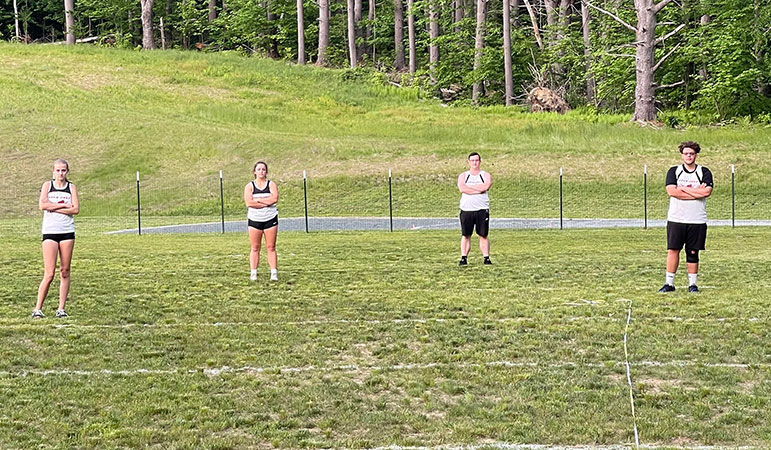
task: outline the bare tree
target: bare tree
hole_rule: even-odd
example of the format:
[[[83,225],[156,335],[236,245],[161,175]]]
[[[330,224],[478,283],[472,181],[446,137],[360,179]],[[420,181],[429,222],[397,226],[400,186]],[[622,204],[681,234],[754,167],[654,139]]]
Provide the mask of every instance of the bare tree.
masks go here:
[[[590,11],[586,0],[581,0],[582,28],[585,61],[586,83],[586,97],[588,102],[593,103],[596,101],[596,84],[592,68],[590,25]]]
[[[74,0],[64,0],[65,17],[66,31],[66,45],[75,45],[74,24]]]
[[[487,0],[477,0],[476,25],[474,62],[473,69],[474,67],[475,77],[478,77],[478,72],[481,67],[481,62],[483,53],[485,32],[486,12],[486,6]],[[476,106],[482,90],[481,82],[478,80],[474,82],[472,92],[472,101]]]
[[[453,19],[454,25],[453,30],[456,34],[460,31],[459,22],[463,20],[465,14],[464,7],[464,0],[454,0],[454,15]]]
[[[330,17],[329,0],[319,0],[319,32],[318,55],[316,65],[323,66],[327,64],[326,52],[329,45],[329,33]]]
[[[376,9],[376,4],[375,0],[368,0],[368,23],[366,29],[366,38],[367,40],[371,39],[374,35],[374,30],[373,26],[375,18]],[[375,47],[374,42],[372,46],[373,51],[372,60],[375,61]]]
[[[637,26],[635,27],[627,23],[617,16],[605,10],[590,3],[588,5],[611,17],[619,23],[635,33],[636,38],[633,44],[636,49],[635,59],[636,65],[635,108],[632,120],[641,123],[651,122],[656,120],[655,96],[657,87],[654,77],[656,70],[679,48],[680,44],[676,44],[669,52],[657,61],[655,59],[655,47],[681,30],[685,25],[681,24],[668,34],[656,38],[657,15],[663,8],[673,1],[671,0],[662,0],[657,3],[652,0],[634,0],[634,6],[637,17]]]
[[[429,36],[430,40],[429,49],[429,53],[430,75],[432,83],[436,83],[436,70],[439,59],[439,47],[437,41],[439,37],[438,12],[437,0],[429,0]]]
[[[504,48],[504,61],[505,83],[505,106],[511,106],[513,99],[513,83],[511,37],[511,6],[509,0],[503,0],[503,26]]]
[[[17,42],[21,40],[20,30],[19,23],[19,16],[18,11],[17,0],[13,0],[14,16],[14,21],[15,37]]]
[[[539,48],[542,50],[544,49],[544,45],[540,33],[538,22],[534,9],[528,0],[524,0],[525,5],[528,12],[533,30],[534,35]]]
[[[141,11],[142,33],[143,39],[142,41],[143,49],[150,50],[155,48],[152,27],[152,11],[154,0],[140,0],[141,4]]]
[[[347,3],[348,43],[350,66],[351,68],[355,68],[357,64],[357,60],[355,40],[355,31],[354,8],[354,0],[347,0]]]
[[[304,35],[305,31],[304,26],[304,17],[303,0],[297,0],[297,24],[298,54],[298,58],[297,62],[302,65],[306,63],[305,54],[305,44]]]
[[[408,8],[407,12],[408,16],[408,31],[409,53],[409,70],[410,74],[414,74],[416,71],[416,47],[414,7],[414,0],[407,0]]]
[[[216,11],[217,0],[209,0],[208,7],[208,20],[210,23],[214,21],[217,17],[217,9]]]
[[[363,44],[361,39],[363,35],[361,27],[362,15],[362,0],[354,0],[354,20],[355,40],[358,44],[357,45],[357,56],[360,60],[365,51]]]
[[[394,0],[394,30],[395,52],[395,68],[398,72],[405,68],[404,39],[403,32],[404,24],[404,13],[402,0]]]

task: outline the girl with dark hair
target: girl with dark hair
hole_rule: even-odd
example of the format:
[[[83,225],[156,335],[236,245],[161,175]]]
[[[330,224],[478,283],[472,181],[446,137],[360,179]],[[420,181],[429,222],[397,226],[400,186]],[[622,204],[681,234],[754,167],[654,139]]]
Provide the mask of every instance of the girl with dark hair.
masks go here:
[[[279,194],[276,184],[267,178],[268,170],[267,163],[258,160],[253,169],[254,180],[247,184],[244,189],[244,201],[247,207],[248,231],[251,245],[250,256],[250,280],[256,280],[262,242],[264,236],[270,270],[270,281],[278,281],[276,244],[278,224],[278,212],[276,206]]]

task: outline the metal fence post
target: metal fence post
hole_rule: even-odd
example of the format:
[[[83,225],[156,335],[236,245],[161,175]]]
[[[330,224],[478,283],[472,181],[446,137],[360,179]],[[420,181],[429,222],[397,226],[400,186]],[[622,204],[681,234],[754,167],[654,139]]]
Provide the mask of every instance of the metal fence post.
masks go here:
[[[564,168],[560,167],[559,189],[560,197],[560,228],[562,231],[563,227],[563,169]]]
[[[219,172],[220,189],[221,209],[221,230],[223,234],[225,233],[224,212],[224,197],[223,178],[223,174],[221,169]]]
[[[140,189],[140,178],[139,171],[137,171],[136,174],[137,201],[137,207],[138,229],[138,234],[141,235],[141,212]]]
[[[647,164],[645,164],[644,167],[644,229],[647,229]]]
[[[306,172],[307,171],[303,170],[303,178],[304,200],[305,223],[305,230],[307,234],[309,231],[308,213],[307,190],[307,181]]]
[[[735,167],[733,163],[731,166],[732,181],[731,179],[731,192],[732,212],[732,228],[736,227],[735,226]]]
[[[390,227],[390,231],[393,232],[393,217],[392,194],[392,173],[390,168],[389,167],[388,175],[389,197],[389,209]]]

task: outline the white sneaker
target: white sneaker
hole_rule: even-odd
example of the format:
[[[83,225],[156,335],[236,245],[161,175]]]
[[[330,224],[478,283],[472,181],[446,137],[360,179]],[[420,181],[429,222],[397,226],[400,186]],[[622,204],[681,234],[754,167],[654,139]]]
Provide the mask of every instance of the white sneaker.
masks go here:
[[[270,281],[278,281],[278,277],[277,273],[272,273],[270,277]]]
[[[255,281],[257,280],[257,276],[256,273],[254,274],[250,274],[250,281]]]

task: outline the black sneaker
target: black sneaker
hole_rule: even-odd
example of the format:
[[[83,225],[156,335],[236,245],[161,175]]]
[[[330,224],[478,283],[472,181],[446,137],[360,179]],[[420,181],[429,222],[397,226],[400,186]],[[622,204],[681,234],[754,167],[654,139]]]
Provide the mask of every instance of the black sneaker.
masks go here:
[[[689,292],[694,293],[698,293],[699,291],[697,285],[690,285],[688,289]]]
[[[484,260],[483,264],[488,265],[492,265],[492,263],[489,256],[485,257],[484,256]]]
[[[664,293],[676,291],[675,286],[668,284],[664,284],[658,291],[660,293]]]
[[[458,264],[460,266],[464,266],[468,265],[467,259],[468,258],[464,256],[463,258],[462,256]]]

